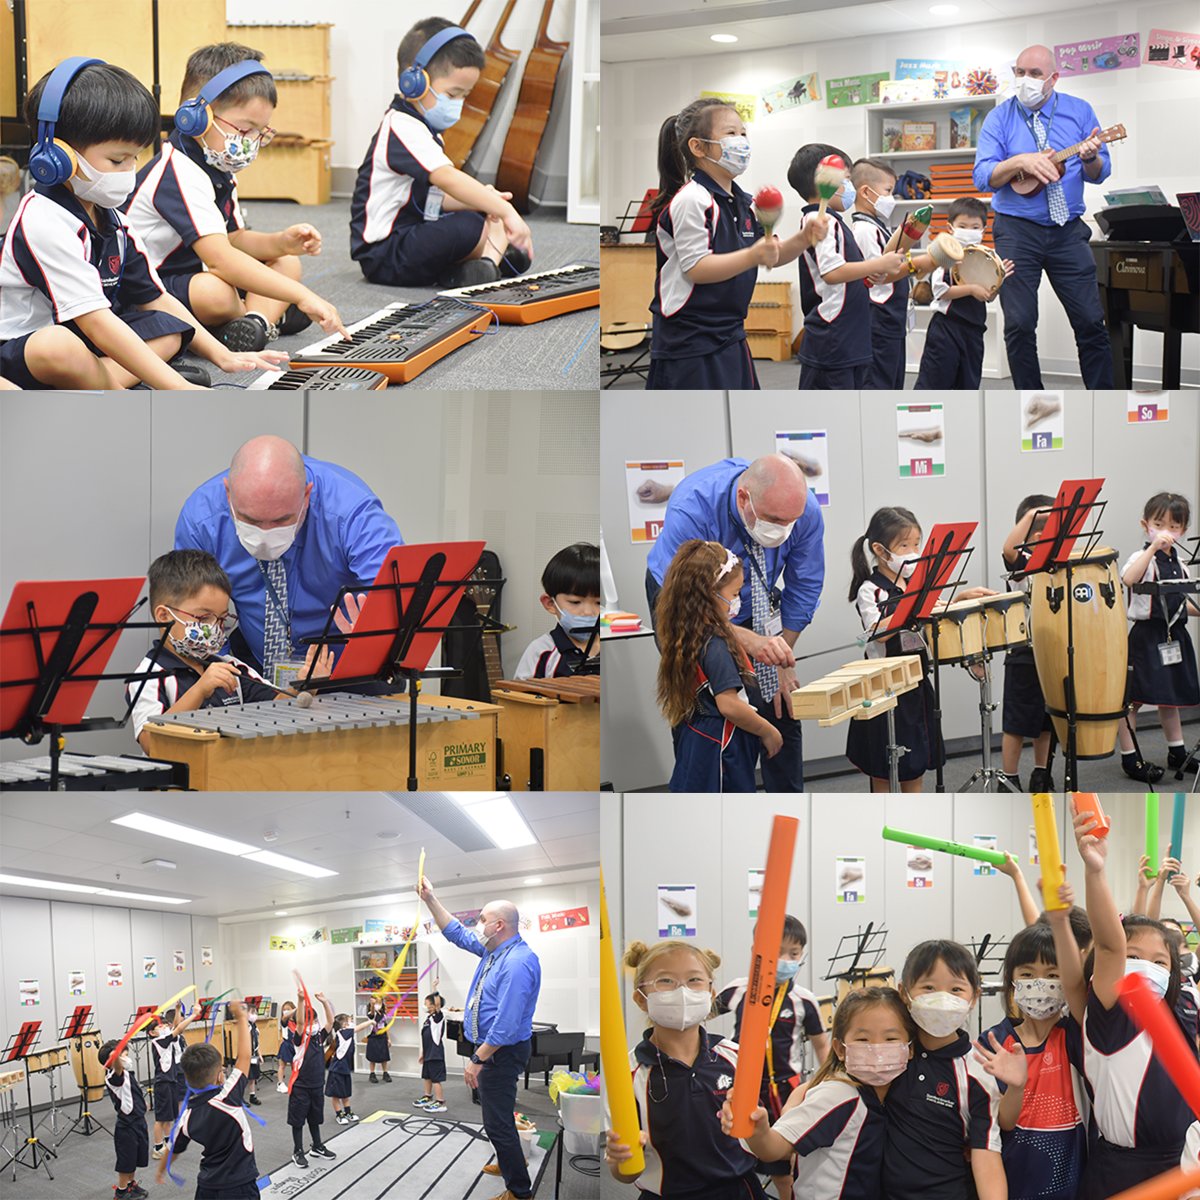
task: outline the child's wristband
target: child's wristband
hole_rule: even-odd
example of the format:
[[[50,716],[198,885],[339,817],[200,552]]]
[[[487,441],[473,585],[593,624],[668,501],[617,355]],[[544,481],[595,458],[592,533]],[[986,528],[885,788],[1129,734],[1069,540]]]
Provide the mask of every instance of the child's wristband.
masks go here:
[[[914,276],[918,273],[918,269],[914,262],[911,249],[907,249],[906,252],[906,259],[909,275]]]

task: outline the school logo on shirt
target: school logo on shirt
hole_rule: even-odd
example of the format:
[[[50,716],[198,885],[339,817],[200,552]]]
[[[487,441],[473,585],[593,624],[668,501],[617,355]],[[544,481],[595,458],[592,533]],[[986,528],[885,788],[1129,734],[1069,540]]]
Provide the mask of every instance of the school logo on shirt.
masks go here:
[[[716,1081],[716,1091],[725,1091],[732,1086],[733,1078],[726,1074],[721,1074]]]
[[[121,259],[119,255],[110,255],[108,258],[108,265],[110,272],[115,273],[113,274],[119,273],[121,265]]]
[[[944,1097],[948,1095],[949,1091],[949,1084],[946,1082],[941,1082],[936,1085],[936,1092],[939,1097]]]

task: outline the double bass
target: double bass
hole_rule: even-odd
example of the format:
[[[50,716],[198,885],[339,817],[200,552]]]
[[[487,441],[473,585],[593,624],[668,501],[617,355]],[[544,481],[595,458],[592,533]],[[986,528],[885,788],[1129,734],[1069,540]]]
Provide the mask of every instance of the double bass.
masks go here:
[[[475,85],[466,98],[461,117],[457,123],[442,134],[445,151],[455,167],[461,168],[466,160],[490,117],[497,98],[510,69],[519,60],[519,52],[508,49],[500,41],[517,0],[508,0],[498,23],[484,52],[485,64]],[[474,0],[460,24],[465,27],[478,8],[481,0]]]
[[[515,109],[507,134],[495,183],[497,190],[512,193],[512,204],[523,214],[529,211],[529,188],[536,158],[544,133],[560,67],[570,43],[553,41],[547,37],[547,30],[554,0],[545,0],[535,43],[529,55]]]

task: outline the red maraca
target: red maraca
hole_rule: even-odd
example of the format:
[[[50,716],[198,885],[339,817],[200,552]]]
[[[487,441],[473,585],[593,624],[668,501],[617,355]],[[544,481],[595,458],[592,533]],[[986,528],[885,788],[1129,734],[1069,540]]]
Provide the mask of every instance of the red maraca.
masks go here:
[[[772,236],[774,228],[782,214],[783,202],[783,196],[779,189],[771,185],[765,185],[757,190],[753,198],[753,205],[755,214],[759,222],[763,226],[767,236]]]
[[[843,159],[834,153],[821,159],[815,171],[815,181],[819,198],[819,215],[823,215],[830,200],[834,197],[844,180],[848,169]]]

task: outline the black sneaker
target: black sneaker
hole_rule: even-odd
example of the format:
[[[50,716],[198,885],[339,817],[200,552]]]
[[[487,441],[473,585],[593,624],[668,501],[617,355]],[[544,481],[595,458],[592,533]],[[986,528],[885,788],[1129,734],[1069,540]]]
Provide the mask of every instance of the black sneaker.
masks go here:
[[[313,320],[295,305],[291,303],[277,326],[278,336],[285,336],[301,332],[311,326]]]
[[[436,283],[441,290],[447,290],[480,285],[493,282],[500,278],[500,270],[491,260],[484,258],[466,260],[451,267]]]
[[[292,1159],[295,1165],[305,1170],[309,1165],[308,1161],[302,1150],[296,1150],[293,1154]]]
[[[527,253],[511,245],[503,254],[499,266],[499,271],[502,278],[510,278],[524,274],[529,270],[532,261]]]
[[[1122,754],[1122,768],[1127,777],[1143,783],[1156,783],[1161,779],[1164,773],[1164,768],[1137,758],[1132,754]]]
[[[261,1106],[261,1101],[258,1097],[257,1093],[251,1093],[247,1098],[247,1103],[253,1106]]]
[[[392,1081],[389,1073],[385,1070],[382,1075],[383,1082],[387,1082],[389,1083]]]
[[[199,364],[180,355],[168,362],[169,366],[185,379],[189,383],[207,388],[212,387],[212,380],[209,371]]]
[[[149,1193],[135,1179],[129,1186],[125,1194],[128,1200],[147,1200]]]
[[[265,349],[269,341],[270,328],[266,320],[257,314],[249,314],[227,323],[217,331],[216,336],[225,346],[236,353],[256,352]]]
[[[326,1159],[334,1159],[338,1156],[323,1144],[315,1144],[310,1148],[310,1153],[315,1156]]]
[[[377,1076],[373,1073],[369,1075],[369,1083],[378,1084],[379,1080]]]
[[[1188,760],[1188,750],[1184,747],[1170,747],[1168,753],[1167,768],[1176,771],[1180,770]],[[1188,772],[1196,773],[1200,764],[1193,757],[1188,766]]]
[[[1040,793],[1053,792],[1055,788],[1051,771],[1047,768],[1041,767],[1036,767],[1031,771],[1029,791],[1033,793]]]
[[[1003,777],[1007,782],[1015,791],[1020,792],[1024,791],[1018,774],[1013,774],[1003,773]],[[1031,782],[1031,790],[1033,790]]]

